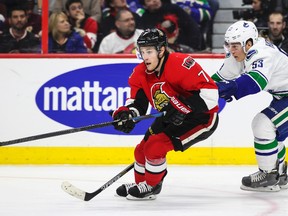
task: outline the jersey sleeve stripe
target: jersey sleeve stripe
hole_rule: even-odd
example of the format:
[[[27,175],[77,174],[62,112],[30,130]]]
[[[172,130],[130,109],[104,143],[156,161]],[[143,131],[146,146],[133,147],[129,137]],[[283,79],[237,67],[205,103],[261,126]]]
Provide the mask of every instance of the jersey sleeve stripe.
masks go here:
[[[248,73],[248,77],[249,76],[260,86],[262,90],[267,86],[268,82],[267,78],[262,74],[258,71],[251,71]]]

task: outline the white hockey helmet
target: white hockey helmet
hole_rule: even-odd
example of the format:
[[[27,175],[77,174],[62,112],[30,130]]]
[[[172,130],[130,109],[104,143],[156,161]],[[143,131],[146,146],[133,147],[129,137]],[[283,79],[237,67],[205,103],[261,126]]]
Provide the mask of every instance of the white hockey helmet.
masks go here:
[[[229,43],[227,44],[234,43],[240,43],[242,47],[245,47],[247,40],[252,39],[253,43],[253,45],[257,42],[258,38],[258,31],[254,23],[250,21],[246,21],[243,20],[239,21],[238,21],[231,25],[227,30],[225,34],[225,43]]]

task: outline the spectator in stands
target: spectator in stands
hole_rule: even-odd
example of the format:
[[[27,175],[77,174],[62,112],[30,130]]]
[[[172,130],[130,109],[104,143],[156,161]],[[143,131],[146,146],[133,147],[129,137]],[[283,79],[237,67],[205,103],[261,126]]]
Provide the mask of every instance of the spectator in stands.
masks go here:
[[[101,10],[102,0],[84,0],[83,3],[84,12],[89,15],[93,19],[99,23],[101,22],[102,11]],[[53,12],[56,12],[65,11],[65,6],[66,0],[53,0],[55,1],[54,6]]]
[[[212,40],[213,28],[214,20],[216,13],[219,8],[219,4],[218,0],[162,0],[163,3],[173,3],[178,5],[192,17],[198,24],[200,28],[201,32],[203,36],[203,40],[202,49],[206,49],[206,51],[211,52],[212,46]]]
[[[269,7],[268,0],[253,0],[252,3],[252,7],[254,14],[253,21],[257,28],[258,27],[267,27],[268,17],[269,11]]]
[[[268,39],[274,44],[282,49],[286,52],[288,53],[288,38],[286,37],[285,37],[284,33],[286,26],[286,22],[285,22],[283,14],[279,12],[274,12],[269,15],[268,26],[269,30],[268,31]]]
[[[55,12],[50,15],[49,20],[49,31],[48,52],[51,53],[87,53],[87,49],[84,44],[84,41],[80,34],[76,32],[70,28],[71,26],[69,22],[68,23],[68,18],[66,14],[63,12]]]
[[[145,11],[141,18],[142,23],[144,28],[151,28],[155,27],[161,23],[165,15],[173,14],[177,17],[178,21],[179,29],[179,33],[178,42],[185,45],[192,47],[196,51],[202,50],[202,45],[203,37],[199,27],[195,20],[192,19],[182,8],[175,4],[168,3],[164,3],[160,0],[140,0],[140,4],[141,3],[145,9]]]
[[[122,9],[127,9],[128,7],[126,0],[104,0],[104,8],[102,11],[102,18],[99,30],[97,45],[98,47],[104,37],[115,31],[116,31],[115,21],[115,17],[118,11]],[[141,20],[140,22],[140,17],[137,13],[133,12],[132,12],[135,22],[137,30],[138,29],[142,29]]]
[[[28,18],[27,29],[28,31],[32,32],[37,35],[41,35],[42,25],[42,16],[40,14],[34,13],[35,0],[26,0],[27,14]]]
[[[66,4],[65,5],[66,12],[68,16],[70,23],[76,32],[77,32],[83,37],[84,41],[89,53],[92,53],[97,40],[98,23],[93,19],[86,14],[85,13],[83,8],[83,4],[82,0],[67,0]]]
[[[206,34],[208,30],[209,21],[212,19],[212,10],[207,0],[174,0],[174,2],[178,5],[190,16],[197,22],[200,28],[201,32],[203,36],[203,44],[201,49],[205,49],[206,47]]]
[[[37,27],[33,28],[38,30],[34,31],[33,29],[33,33],[36,34],[41,30],[41,16],[36,18],[33,16],[30,17],[30,15],[33,11],[35,3],[35,1],[33,0],[0,0],[0,15],[2,12],[2,14],[6,19],[7,17],[7,11],[10,9],[15,7],[16,6],[20,6],[26,9],[28,13],[27,12],[28,18],[27,27],[30,27],[26,30],[31,31],[32,29],[32,27],[31,26],[37,25]],[[4,27],[7,28],[9,28],[8,20],[7,18],[5,24],[4,22]],[[40,18],[40,22],[39,20]]]
[[[162,23],[157,25],[157,28],[163,30],[167,37],[168,47],[168,51],[171,52],[191,53],[195,52],[194,51],[191,47],[188,46],[183,44],[179,44],[177,40],[178,38],[179,32],[178,21],[176,16],[174,15],[165,15],[163,20]]]
[[[238,19],[250,21],[254,23],[259,30],[259,28],[268,27],[267,25],[269,13],[271,13],[274,9],[275,7],[272,1],[266,0],[252,0],[252,9],[246,9],[242,11],[239,11],[242,13],[237,12],[235,15],[233,10],[233,15],[234,19]]]
[[[103,9],[101,25],[101,31],[104,37],[113,32],[116,30],[115,21],[115,17],[117,13],[120,9],[128,9],[128,6],[126,0],[105,0],[105,8]],[[142,29],[141,20],[140,21],[140,16],[134,12],[131,13],[133,14],[136,26],[136,28]]]
[[[8,21],[10,28],[5,30],[0,36],[0,52],[3,53],[40,53],[40,39],[30,32],[26,31],[27,19],[27,11],[23,6],[19,5],[15,5],[13,8],[9,8],[8,15]]]
[[[130,53],[136,54],[136,43],[138,38],[143,31],[144,30],[136,29],[136,26],[134,18],[134,17],[132,13],[129,9],[122,9],[117,12],[117,13],[115,17],[116,21],[115,20],[116,31],[111,33],[105,37],[103,39],[100,45],[98,53],[105,54],[125,53],[132,54]]]
[[[205,23],[211,19],[212,14],[212,10],[207,0],[172,0],[172,2],[174,2],[182,8],[187,13],[201,26],[201,24]]]

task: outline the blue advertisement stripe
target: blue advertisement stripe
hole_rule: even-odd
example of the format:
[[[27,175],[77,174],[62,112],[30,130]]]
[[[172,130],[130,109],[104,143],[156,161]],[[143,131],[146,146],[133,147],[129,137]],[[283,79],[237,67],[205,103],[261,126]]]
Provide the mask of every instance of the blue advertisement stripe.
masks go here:
[[[113,64],[99,65],[81,68],[64,73],[49,80],[41,86],[37,92],[35,100],[38,108],[44,115],[64,125],[75,128],[98,123],[111,121],[112,119],[109,113],[119,107],[124,105],[126,100],[130,93],[130,89],[128,83],[128,79],[137,63],[117,63]],[[131,133],[131,135],[143,135],[152,123],[154,119],[139,122]],[[109,134],[124,134],[111,127],[106,127],[104,128],[94,129],[89,132]],[[226,103],[224,99],[219,99],[219,112],[223,109]],[[153,108],[150,112],[154,113],[156,112]]]

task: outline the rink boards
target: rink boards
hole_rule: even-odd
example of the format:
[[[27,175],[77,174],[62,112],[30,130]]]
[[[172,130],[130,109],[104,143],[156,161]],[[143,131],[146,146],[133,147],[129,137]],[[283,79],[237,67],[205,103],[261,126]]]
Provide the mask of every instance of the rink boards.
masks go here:
[[[109,56],[88,57],[54,56],[45,55],[41,57],[29,56],[10,58],[0,56],[1,71],[0,76],[0,97],[1,103],[0,122],[0,141],[4,141],[51,132],[111,121],[111,117],[108,113],[125,102],[125,98],[130,94],[127,80],[133,69],[141,60],[129,56],[121,57]],[[133,148],[140,141],[147,128],[153,120],[146,120],[138,123],[132,134],[126,135],[117,132],[110,126],[94,130],[81,132],[7,146],[0,148],[0,164],[129,164],[133,159]],[[227,104],[220,100],[221,109],[219,125],[215,133],[208,139],[195,145],[185,152],[170,152],[167,157],[170,164],[256,164],[253,146],[253,136],[250,125],[254,116],[268,105],[271,99],[270,95],[264,92]],[[223,62],[223,56],[209,55],[195,55],[194,57],[207,73],[211,75],[216,72]],[[156,112],[150,109],[148,113]]]

